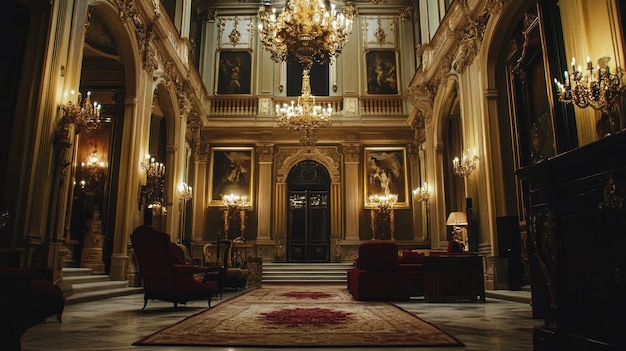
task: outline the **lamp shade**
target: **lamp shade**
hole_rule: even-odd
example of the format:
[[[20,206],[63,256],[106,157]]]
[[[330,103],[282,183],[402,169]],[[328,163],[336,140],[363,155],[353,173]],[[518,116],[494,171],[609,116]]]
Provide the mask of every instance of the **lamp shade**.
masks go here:
[[[468,223],[466,215],[464,212],[451,212],[447,220],[447,221],[446,225],[453,226],[468,225]]]

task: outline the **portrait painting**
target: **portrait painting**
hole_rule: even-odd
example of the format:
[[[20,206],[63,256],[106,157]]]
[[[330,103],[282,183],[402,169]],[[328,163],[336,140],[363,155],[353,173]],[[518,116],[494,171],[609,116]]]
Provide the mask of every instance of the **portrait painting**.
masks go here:
[[[251,94],[251,54],[247,51],[242,51],[220,51],[218,60],[217,89],[217,94]]]
[[[397,67],[396,52],[391,50],[373,50],[367,52],[365,56],[366,60],[367,78],[367,93],[376,95],[379,94],[398,94],[398,78]]]
[[[254,156],[252,147],[216,147],[212,149],[210,165],[210,187],[209,192],[210,200],[209,205],[214,206],[222,206],[222,195],[228,195],[232,194],[242,196],[247,196],[252,204],[253,202],[253,162]]]
[[[365,167],[364,172],[365,177],[364,182],[364,198],[366,202],[370,196],[396,194],[398,195],[398,201],[394,207],[408,207],[409,203],[408,188],[406,153],[405,147],[366,147],[364,151],[364,163]]]

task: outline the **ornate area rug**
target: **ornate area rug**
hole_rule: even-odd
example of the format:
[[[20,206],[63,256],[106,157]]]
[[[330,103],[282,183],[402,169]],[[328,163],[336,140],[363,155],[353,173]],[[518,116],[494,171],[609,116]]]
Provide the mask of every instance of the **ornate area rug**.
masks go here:
[[[134,345],[203,346],[314,347],[374,347],[464,346],[459,340],[428,323],[392,304],[381,302],[366,302],[354,301],[344,285],[274,285],[269,285],[251,291],[215,306],[138,341]]]

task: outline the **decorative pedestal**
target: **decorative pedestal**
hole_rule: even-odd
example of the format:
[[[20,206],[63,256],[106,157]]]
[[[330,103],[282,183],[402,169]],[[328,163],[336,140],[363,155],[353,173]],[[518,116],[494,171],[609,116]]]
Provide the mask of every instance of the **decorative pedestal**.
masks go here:
[[[91,219],[88,232],[85,236],[81,256],[81,262],[80,266],[84,268],[91,268],[94,274],[105,274],[105,266],[103,262],[103,257],[104,235],[102,235],[102,222],[100,219],[100,214],[97,208],[95,208],[93,214],[92,219]]]

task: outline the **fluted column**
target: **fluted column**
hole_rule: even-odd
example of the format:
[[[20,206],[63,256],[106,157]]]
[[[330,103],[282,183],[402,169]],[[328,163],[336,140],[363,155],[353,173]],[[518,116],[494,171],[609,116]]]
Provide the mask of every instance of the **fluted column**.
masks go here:
[[[411,193],[413,208],[412,214],[413,220],[413,240],[423,240],[426,236],[426,232],[424,204],[420,201],[416,201],[411,191]],[[413,144],[408,146],[407,151],[409,161],[411,190],[421,186],[421,181],[420,173],[418,148]]]
[[[257,198],[258,228],[257,241],[270,241],[272,205],[272,171],[274,151],[273,144],[269,144],[265,145],[257,145],[256,151],[258,156],[259,172],[259,177]]]
[[[193,186],[194,192],[192,202],[192,210],[193,214],[191,236],[192,234],[192,243],[201,242],[205,231],[205,209],[207,208],[208,202],[207,196],[208,192],[207,186],[208,184],[207,173],[208,175],[207,165],[209,157],[210,146],[201,144],[200,142],[197,142],[194,148],[194,182]]]
[[[356,144],[351,144],[349,145],[344,145],[343,149],[345,176],[344,175],[345,183],[345,240],[350,240],[359,241],[359,224],[360,202],[362,198],[359,191],[359,184],[358,179],[359,171],[360,145]],[[336,192],[340,193],[338,188]]]

